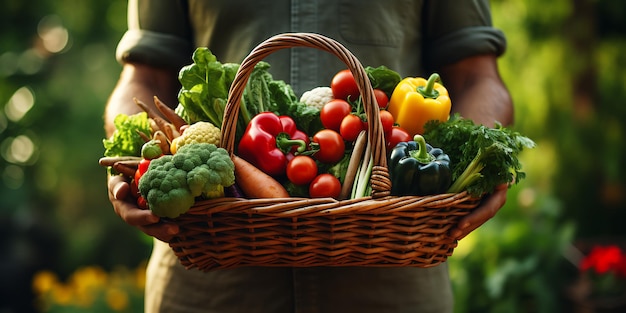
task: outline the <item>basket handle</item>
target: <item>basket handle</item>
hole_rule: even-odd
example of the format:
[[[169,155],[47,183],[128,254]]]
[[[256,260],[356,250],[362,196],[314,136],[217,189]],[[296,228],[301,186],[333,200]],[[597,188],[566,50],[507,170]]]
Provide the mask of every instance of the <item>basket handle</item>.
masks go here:
[[[255,65],[267,56],[278,50],[295,47],[306,47],[319,49],[333,54],[346,64],[352,73],[361,94],[368,122],[368,144],[371,148],[374,165],[371,177],[372,197],[376,198],[389,195],[391,187],[387,166],[385,142],[379,115],[379,109],[370,80],[359,60],[346,48],[338,42],[330,38],[315,33],[286,33],[270,37],[253,49],[240,65],[230,89],[226,106],[224,112],[220,145],[232,155],[234,151],[234,143],[240,104],[245,87]]]

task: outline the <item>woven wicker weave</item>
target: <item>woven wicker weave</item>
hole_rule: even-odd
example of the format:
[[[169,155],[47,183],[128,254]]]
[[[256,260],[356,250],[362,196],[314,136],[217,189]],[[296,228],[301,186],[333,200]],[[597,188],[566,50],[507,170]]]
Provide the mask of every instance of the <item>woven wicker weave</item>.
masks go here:
[[[181,232],[169,244],[184,266],[205,271],[214,269],[247,266],[277,266],[300,267],[323,266],[431,267],[444,262],[456,246],[456,242],[445,235],[460,217],[467,214],[477,206],[479,200],[471,197],[465,193],[428,196],[389,196],[391,185],[388,174],[384,136],[380,122],[369,122],[368,127],[368,147],[372,154],[374,165],[371,180],[372,196],[349,200],[296,198],[262,199],[222,198],[197,202],[186,214],[176,218]],[[231,87],[222,127],[222,141],[220,145],[232,154],[240,101],[249,77],[255,65],[264,58],[277,50],[295,47],[315,48],[331,53],[343,61],[353,74],[361,92],[368,121],[379,121],[378,108],[371,85],[362,65],[351,52],[334,40],[320,35],[307,33],[287,33],[272,37],[257,46],[242,62]]]

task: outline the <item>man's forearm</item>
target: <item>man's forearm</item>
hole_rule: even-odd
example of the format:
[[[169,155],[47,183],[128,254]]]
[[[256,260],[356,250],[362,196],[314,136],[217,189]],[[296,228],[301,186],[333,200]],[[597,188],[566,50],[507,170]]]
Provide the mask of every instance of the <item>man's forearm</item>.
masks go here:
[[[135,65],[127,64],[124,67],[119,80],[108,100],[104,116],[106,133],[109,137],[114,131],[113,119],[120,113],[128,114],[132,114],[142,111],[134,102],[132,98],[136,98],[149,105],[153,105],[153,97],[156,96],[168,105],[175,106],[178,102],[176,98],[179,87],[176,74],[174,71],[153,68],[143,65]]]
[[[472,119],[475,123],[489,126],[493,126],[495,122],[499,122],[503,125],[509,125],[513,123],[514,115],[512,100],[506,87],[500,78],[497,68],[496,60],[494,56],[477,56],[446,67],[441,71],[444,85],[448,88],[453,104],[452,111],[459,114],[465,118]]]

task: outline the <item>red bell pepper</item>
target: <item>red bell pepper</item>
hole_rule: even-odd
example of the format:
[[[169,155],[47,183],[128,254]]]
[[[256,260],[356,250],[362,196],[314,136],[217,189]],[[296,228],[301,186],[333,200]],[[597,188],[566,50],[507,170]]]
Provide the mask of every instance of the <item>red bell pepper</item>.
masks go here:
[[[303,152],[307,147],[309,143],[309,138],[305,133],[297,129],[296,125],[292,118],[287,116],[279,116],[271,112],[263,112],[254,116],[249,123],[238,146],[238,153],[240,157],[246,160],[254,165],[270,176],[281,176],[285,174],[287,163],[298,152]]]

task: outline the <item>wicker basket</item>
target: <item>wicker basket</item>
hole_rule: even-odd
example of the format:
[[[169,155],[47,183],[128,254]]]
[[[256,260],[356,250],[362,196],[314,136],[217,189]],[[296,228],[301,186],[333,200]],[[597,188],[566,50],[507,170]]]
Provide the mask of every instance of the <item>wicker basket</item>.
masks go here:
[[[268,266],[301,267],[323,266],[430,267],[444,262],[452,253],[457,243],[446,236],[447,232],[459,219],[476,207],[480,199],[473,198],[465,193],[428,196],[390,196],[391,185],[388,174],[384,136],[380,122],[369,122],[368,127],[368,146],[372,152],[374,165],[371,180],[372,196],[341,201],[330,198],[311,199],[307,198],[254,199],[222,198],[197,202],[189,211],[176,219],[181,231],[169,244],[183,265],[188,268],[196,268],[203,271],[244,266]],[[277,50],[295,47],[317,48],[330,53],[342,60],[352,72],[361,92],[368,121],[379,121],[378,108],[371,85],[363,67],[353,54],[336,41],[320,35],[305,33],[287,33],[272,37],[257,46],[243,61],[231,87],[224,117],[221,146],[233,154],[235,130],[242,93],[255,64]]]

